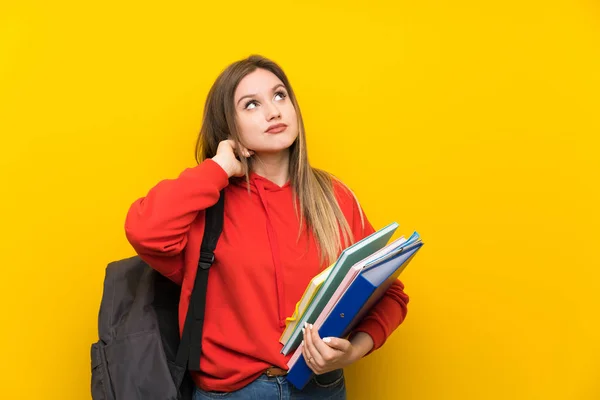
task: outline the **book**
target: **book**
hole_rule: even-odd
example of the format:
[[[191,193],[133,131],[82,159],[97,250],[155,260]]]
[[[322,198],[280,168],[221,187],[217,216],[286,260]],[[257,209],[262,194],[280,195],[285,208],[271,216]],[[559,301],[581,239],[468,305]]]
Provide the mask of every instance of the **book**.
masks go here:
[[[337,303],[343,294],[361,271],[371,265],[376,265],[374,263],[402,245],[408,242],[406,238],[400,236],[400,238],[361,261],[355,264],[349,271],[334,293],[313,325],[316,326],[320,326],[326,317],[328,316],[332,309]]]
[[[295,309],[292,316],[286,318],[286,328],[290,326],[290,330],[294,329],[298,321],[299,317],[301,317],[306,309],[308,305],[313,299],[316,292],[321,286],[328,276],[332,269],[333,265],[331,265],[320,273],[311,279],[306,289],[299,302],[296,303]],[[281,337],[280,340],[284,340]]]
[[[313,324],[313,329],[318,329],[320,338],[329,337],[346,337],[352,329],[376,303],[403,271],[423,244],[418,238],[418,234],[412,234],[413,241],[395,249],[388,254],[372,262],[369,266],[362,269],[332,309],[326,318],[322,319],[319,323]],[[288,372],[286,379],[298,389],[302,389],[308,382],[313,374],[302,355],[302,344],[298,347],[288,363]]]
[[[302,339],[302,328],[305,323],[313,324],[352,266],[362,260],[376,252],[385,246],[398,227],[398,224],[394,222],[368,236],[345,249],[334,264],[329,275],[308,306],[306,310],[295,325],[293,329],[289,326],[285,329],[280,341],[284,345],[281,351],[285,356],[297,348]]]

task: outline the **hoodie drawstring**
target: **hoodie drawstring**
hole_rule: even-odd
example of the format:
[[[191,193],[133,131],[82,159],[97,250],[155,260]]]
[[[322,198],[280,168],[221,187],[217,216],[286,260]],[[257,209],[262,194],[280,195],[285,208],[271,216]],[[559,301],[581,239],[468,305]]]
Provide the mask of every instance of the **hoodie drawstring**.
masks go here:
[[[284,328],[286,326],[285,321],[286,318],[283,311],[284,303],[284,299],[282,275],[283,271],[282,272],[281,260],[275,231],[271,222],[271,217],[268,205],[266,199],[264,186],[260,180],[253,180],[258,190],[258,194],[266,213],[267,225],[267,232],[270,245],[272,252],[272,257],[275,270],[275,275],[276,287],[278,302],[278,310],[279,324],[280,328]]]

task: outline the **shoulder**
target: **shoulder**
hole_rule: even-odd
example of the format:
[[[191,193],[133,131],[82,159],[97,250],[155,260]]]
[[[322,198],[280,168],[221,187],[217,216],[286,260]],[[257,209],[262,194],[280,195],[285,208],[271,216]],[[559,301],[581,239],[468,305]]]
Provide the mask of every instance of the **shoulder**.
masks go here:
[[[330,174],[332,183],[333,190],[340,207],[350,207],[351,210],[359,204],[358,200],[355,194],[350,187],[346,185],[343,181],[333,175]]]
[[[330,178],[333,190],[333,193],[340,209],[347,219],[351,224],[357,220],[359,220],[361,226],[364,222],[364,217],[362,208],[358,199],[354,191],[339,178],[329,172],[321,171],[324,173]]]
[[[332,174],[329,174],[333,188],[333,190],[335,197],[340,209],[346,218],[353,233],[356,240],[359,240],[374,232],[374,230],[367,217],[358,198],[353,190],[340,179]]]
[[[315,175],[323,188],[324,189],[330,185],[334,196],[339,206],[343,209],[348,207],[352,208],[354,203],[359,203],[353,191],[339,178],[327,171],[315,168],[313,168]]]

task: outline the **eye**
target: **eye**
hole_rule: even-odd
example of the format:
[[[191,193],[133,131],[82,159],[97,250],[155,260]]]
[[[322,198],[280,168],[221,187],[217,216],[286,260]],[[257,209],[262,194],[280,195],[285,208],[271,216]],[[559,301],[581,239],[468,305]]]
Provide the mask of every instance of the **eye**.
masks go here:
[[[277,91],[275,95],[276,97],[279,96],[283,99],[287,97],[287,94],[286,93],[282,91]]]
[[[245,109],[253,109],[256,107],[251,107],[251,108],[248,106],[253,105],[257,106],[256,105],[256,100],[252,100],[248,101],[245,105]]]

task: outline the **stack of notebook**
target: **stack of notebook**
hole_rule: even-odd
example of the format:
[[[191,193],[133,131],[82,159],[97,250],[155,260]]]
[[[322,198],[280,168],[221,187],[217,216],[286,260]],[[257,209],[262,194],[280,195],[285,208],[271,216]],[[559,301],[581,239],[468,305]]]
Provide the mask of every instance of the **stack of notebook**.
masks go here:
[[[409,263],[423,244],[416,231],[407,239],[403,237],[387,244],[398,227],[398,223],[392,223],[344,250],[335,263],[311,280],[304,294],[298,303],[293,315],[287,319],[287,326],[279,341],[283,344],[282,353],[286,355],[295,352],[288,363],[289,372],[286,379],[299,389],[303,388],[313,375],[303,358],[300,344],[303,338],[302,329],[305,323],[313,324],[313,329],[318,329],[319,337],[346,337],[350,331],[376,303]]]

